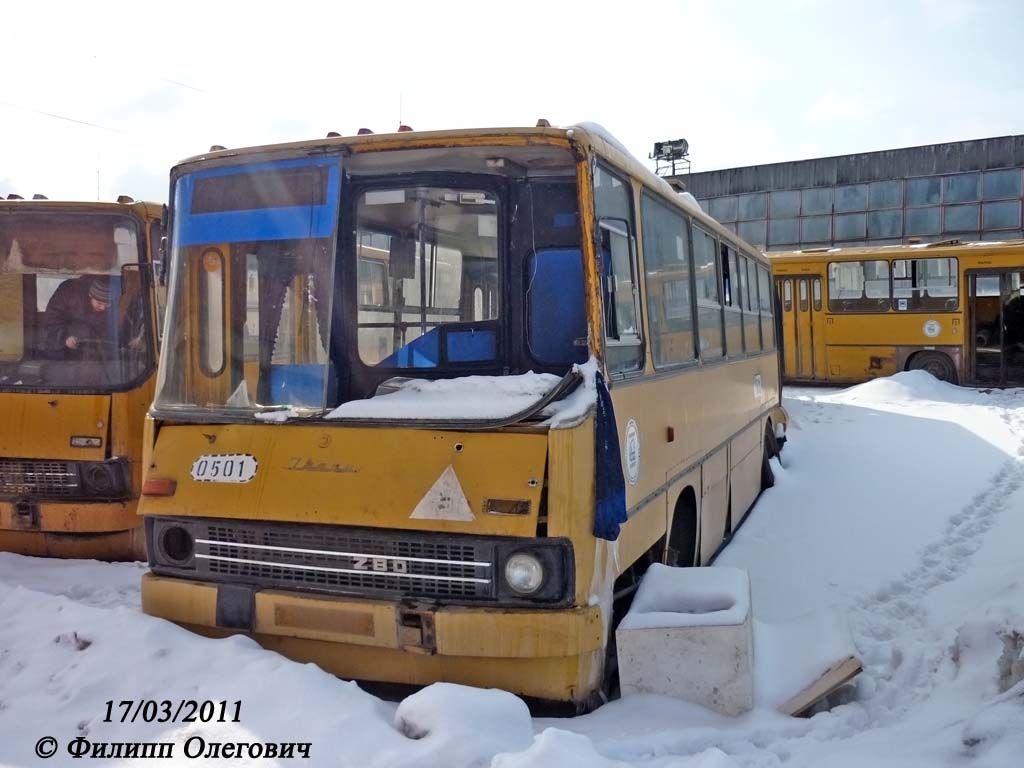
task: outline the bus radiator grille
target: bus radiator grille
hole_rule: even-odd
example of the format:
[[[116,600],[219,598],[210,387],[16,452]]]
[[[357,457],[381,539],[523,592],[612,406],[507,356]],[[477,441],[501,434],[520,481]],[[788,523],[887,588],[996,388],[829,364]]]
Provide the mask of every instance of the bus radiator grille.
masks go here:
[[[0,497],[70,498],[81,494],[81,484],[79,474],[74,464],[69,462],[17,459],[0,459]]]
[[[492,599],[495,595],[494,574],[495,548],[487,539],[327,526],[267,524],[263,523],[227,524],[219,521],[206,524],[196,537],[197,575],[219,580],[254,584],[266,588],[281,588],[391,599],[443,599],[455,600]]]

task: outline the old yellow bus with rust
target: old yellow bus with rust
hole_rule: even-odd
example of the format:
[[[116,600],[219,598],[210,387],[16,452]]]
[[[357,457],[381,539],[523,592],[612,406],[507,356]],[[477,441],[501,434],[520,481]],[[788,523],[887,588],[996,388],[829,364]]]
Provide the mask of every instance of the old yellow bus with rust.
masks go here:
[[[789,253],[770,253],[783,329],[783,376],[793,382],[856,383],[905,370],[924,369],[943,381],[980,386],[1024,386],[1024,302],[1020,296],[1024,274],[1024,241],[962,243],[950,240],[935,243],[865,248],[818,249]]]
[[[143,424],[155,389],[158,301],[153,272],[153,254],[162,236],[162,205],[121,198],[116,203],[10,199],[0,202],[0,423],[0,549],[29,555],[113,559],[145,559],[144,538],[136,509],[141,484]]]
[[[348,678],[409,684],[454,681],[584,706],[596,702],[612,669],[608,632],[643,571],[654,560],[689,565],[707,562],[744,517],[772,473],[768,462],[783,426],[768,263],[631,157],[596,126],[538,127],[363,135],[213,153],[183,162],[172,170],[168,328],[149,432],[142,506],[151,560],[142,588],[143,610],[213,636],[245,631],[266,646]]]

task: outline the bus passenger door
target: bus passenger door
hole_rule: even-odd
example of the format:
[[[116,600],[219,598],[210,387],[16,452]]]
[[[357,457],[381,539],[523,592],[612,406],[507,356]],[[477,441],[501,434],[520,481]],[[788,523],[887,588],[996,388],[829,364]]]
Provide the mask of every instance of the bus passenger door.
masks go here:
[[[813,369],[812,376],[815,380],[823,381],[827,379],[825,328],[826,323],[823,300],[823,281],[821,276],[814,275],[809,278],[811,289],[811,302],[810,325],[812,336]]]
[[[787,379],[812,380],[825,377],[823,318],[821,278],[816,276],[783,277],[778,280],[782,302],[782,322],[784,338],[784,374]]]
[[[778,291],[781,302],[782,333],[783,362],[783,373],[785,378],[789,379],[798,378],[798,353],[797,326],[794,300],[794,282],[792,278],[785,277],[777,279]]]
[[[1016,269],[968,275],[971,335],[971,383],[1000,386],[1024,386],[1024,298],[1021,291],[1024,286],[1024,272]]]

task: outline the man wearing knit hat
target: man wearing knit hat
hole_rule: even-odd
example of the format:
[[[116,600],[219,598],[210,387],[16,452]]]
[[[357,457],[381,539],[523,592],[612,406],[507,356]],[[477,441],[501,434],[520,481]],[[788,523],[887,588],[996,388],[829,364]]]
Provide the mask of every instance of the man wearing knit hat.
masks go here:
[[[112,290],[110,277],[85,275],[75,279],[64,281],[56,290],[48,303],[45,316],[47,346],[62,357],[74,357],[88,346],[93,353],[98,353],[101,345],[111,346],[117,340],[116,316],[110,311],[112,304]]]

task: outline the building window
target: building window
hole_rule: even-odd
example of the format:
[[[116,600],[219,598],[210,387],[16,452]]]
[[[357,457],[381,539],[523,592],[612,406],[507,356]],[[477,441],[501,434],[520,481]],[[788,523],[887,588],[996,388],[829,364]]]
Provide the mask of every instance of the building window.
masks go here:
[[[990,171],[983,173],[983,200],[996,200],[1010,198],[1019,198],[1021,194],[1021,172],[1019,168]]]
[[[744,221],[755,219],[763,219],[767,217],[767,193],[757,193],[755,194],[742,195],[738,197],[738,216],[739,220]]]
[[[799,219],[794,218],[792,219],[774,219],[770,220],[770,245],[784,245],[795,244],[799,242]]]
[[[767,242],[767,222],[763,220],[740,222],[738,225],[738,235],[747,242],[759,246],[764,246]]]
[[[943,203],[973,202],[980,199],[980,176],[977,172],[943,177]]]
[[[1020,226],[1021,216],[1021,205],[1018,200],[989,203],[983,205],[982,217],[984,229],[1012,229]]]
[[[903,206],[903,186],[902,181],[897,180],[873,182],[869,186],[869,209],[882,209],[899,208]]]
[[[973,205],[966,205],[948,206],[944,207],[944,219],[943,232],[966,232],[978,229],[978,212],[979,206],[975,204]]]
[[[837,241],[856,240],[866,238],[866,231],[865,214],[861,213],[853,214],[837,215],[835,218],[835,237]]]
[[[941,199],[941,180],[935,176],[930,178],[913,178],[907,180],[906,189],[906,207],[924,206],[938,204]]]
[[[906,235],[911,236],[934,235],[938,234],[940,229],[940,208],[936,206],[926,208],[906,209]]]
[[[770,216],[774,219],[795,217],[799,215],[800,207],[800,192],[797,190],[786,190],[782,191],[775,191],[770,193]]]
[[[809,217],[801,219],[801,242],[807,243],[826,242],[831,241],[831,216],[819,216],[815,217]]]
[[[838,187],[835,190],[835,212],[845,212],[864,211],[867,207],[867,192],[868,186],[865,184],[860,184]]]
[[[815,188],[802,190],[801,214],[806,215],[832,214],[832,188]]]
[[[714,198],[710,200],[710,208],[712,217],[721,222],[731,222],[737,220],[738,206],[738,202],[735,196]]]
[[[902,235],[903,219],[903,212],[898,210],[869,211],[867,218],[868,238],[897,238]]]

